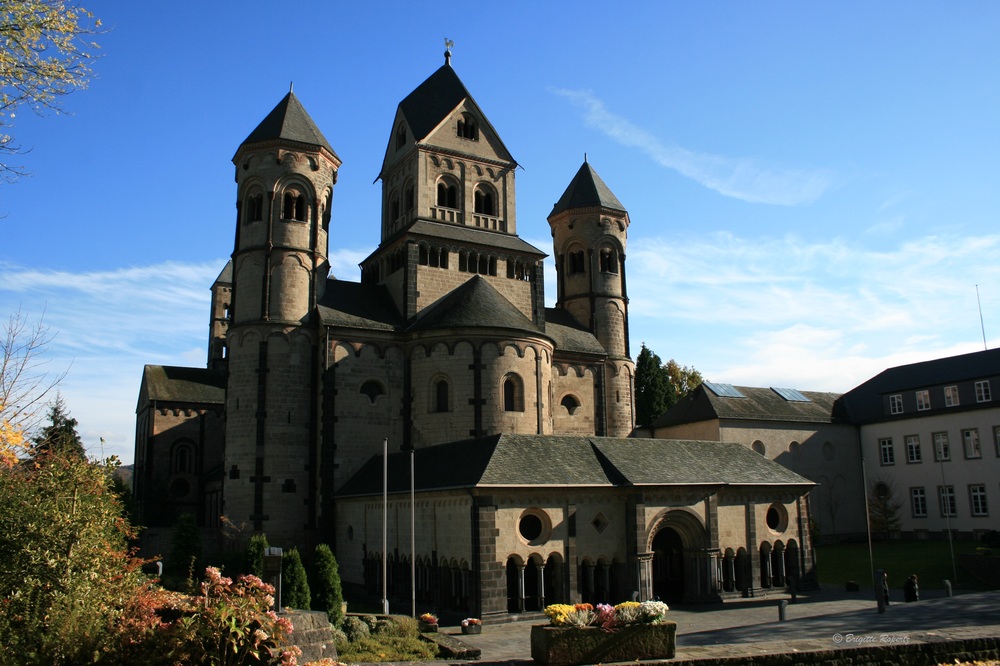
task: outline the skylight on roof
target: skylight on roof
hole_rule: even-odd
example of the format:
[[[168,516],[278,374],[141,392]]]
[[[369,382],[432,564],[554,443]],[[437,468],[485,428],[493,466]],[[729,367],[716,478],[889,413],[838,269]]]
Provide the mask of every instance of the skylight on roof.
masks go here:
[[[786,400],[790,402],[811,402],[811,400],[799,391],[791,388],[783,388],[771,387],[773,391]]]
[[[747,397],[743,394],[731,384],[706,382],[703,382],[705,386],[718,396],[720,397],[741,398]]]

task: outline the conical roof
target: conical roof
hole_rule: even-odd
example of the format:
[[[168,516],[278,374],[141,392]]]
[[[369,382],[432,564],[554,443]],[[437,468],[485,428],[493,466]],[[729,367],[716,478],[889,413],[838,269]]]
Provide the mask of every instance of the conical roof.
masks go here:
[[[242,143],[241,147],[251,144],[274,140],[289,141],[319,146],[327,150],[339,160],[332,147],[291,90],[251,133]]]
[[[555,205],[549,217],[570,209],[600,207],[626,212],[625,208],[609,188],[597,174],[587,161],[585,161],[561,197]]]

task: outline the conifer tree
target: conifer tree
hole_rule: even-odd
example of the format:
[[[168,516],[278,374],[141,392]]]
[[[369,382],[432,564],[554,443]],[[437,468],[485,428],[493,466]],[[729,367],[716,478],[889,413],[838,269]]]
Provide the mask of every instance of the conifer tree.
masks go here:
[[[246,549],[246,564],[249,573],[262,579],[264,575],[264,569],[263,562],[264,554],[269,545],[267,538],[265,534],[254,534],[250,539]]]
[[[344,618],[343,609],[343,594],[338,564],[328,544],[319,544],[315,550],[311,570],[312,609],[326,612],[330,621],[335,627],[339,627]]]
[[[311,609],[310,591],[306,572],[299,553],[297,549],[292,548],[284,552],[282,560],[281,602],[282,606],[297,609]]]
[[[636,363],[635,385],[636,403],[636,425],[640,427],[648,426],[654,421],[675,402],[674,397],[675,393],[668,374],[659,357],[643,344]]]
[[[57,452],[65,455],[86,458],[86,453],[82,441],[76,430],[78,423],[76,419],[70,417],[64,401],[58,393],[55,400],[51,403],[48,414],[48,425],[44,427],[35,441],[34,455],[45,454]]]

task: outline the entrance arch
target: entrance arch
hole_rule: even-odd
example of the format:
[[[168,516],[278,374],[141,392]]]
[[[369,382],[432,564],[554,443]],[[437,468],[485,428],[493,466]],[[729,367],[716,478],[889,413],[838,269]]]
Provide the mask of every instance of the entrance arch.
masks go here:
[[[652,568],[652,592],[654,596],[672,603],[718,594],[715,577],[717,560],[708,549],[707,533],[699,518],[690,512],[682,510],[669,510],[657,521],[650,533],[649,550],[653,553]]]

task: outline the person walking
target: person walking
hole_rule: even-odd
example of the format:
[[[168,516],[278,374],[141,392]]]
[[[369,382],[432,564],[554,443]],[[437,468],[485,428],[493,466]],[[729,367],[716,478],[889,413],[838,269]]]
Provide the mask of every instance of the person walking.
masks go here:
[[[903,588],[904,592],[904,598],[905,602],[914,602],[919,600],[919,593],[918,578],[916,574],[911,574],[911,575],[904,584]]]
[[[883,572],[882,576],[881,587],[884,605],[886,606],[890,605],[889,592],[889,586],[887,578],[887,572]]]

